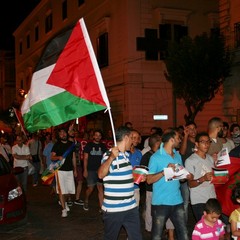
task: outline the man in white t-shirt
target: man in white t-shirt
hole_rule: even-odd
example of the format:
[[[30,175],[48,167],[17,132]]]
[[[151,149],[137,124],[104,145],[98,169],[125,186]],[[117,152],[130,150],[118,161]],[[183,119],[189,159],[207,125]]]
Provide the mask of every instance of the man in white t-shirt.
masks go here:
[[[30,151],[28,146],[23,143],[23,137],[21,136],[17,136],[16,141],[17,142],[12,148],[12,154],[14,158],[14,162],[13,166],[14,168],[18,167],[22,167],[23,168],[23,172],[19,174],[15,175],[22,186],[25,192],[26,192],[27,188],[28,169],[28,161],[32,159],[31,156]]]

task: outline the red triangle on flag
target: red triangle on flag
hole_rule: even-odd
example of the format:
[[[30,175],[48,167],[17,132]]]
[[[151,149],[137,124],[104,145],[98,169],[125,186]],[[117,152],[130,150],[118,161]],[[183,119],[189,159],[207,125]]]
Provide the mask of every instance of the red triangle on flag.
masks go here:
[[[106,106],[106,104],[103,99],[98,83],[97,76],[94,70],[93,65],[86,42],[84,36],[80,23],[78,22],[74,28],[70,37],[67,43],[59,57],[53,70],[47,82],[47,83],[64,89],[72,94],[89,101],[98,104]]]

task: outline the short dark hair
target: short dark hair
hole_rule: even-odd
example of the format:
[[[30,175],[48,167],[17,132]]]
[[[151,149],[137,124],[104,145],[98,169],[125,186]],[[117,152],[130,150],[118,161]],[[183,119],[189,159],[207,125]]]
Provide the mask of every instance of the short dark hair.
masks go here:
[[[161,141],[161,136],[159,134],[155,133],[156,134],[152,134],[149,138],[149,145],[151,149],[155,144],[156,142]]]
[[[131,129],[125,126],[121,126],[117,129],[116,130],[115,134],[116,138],[117,143],[118,142],[123,140],[124,136],[128,135],[126,136],[129,136],[131,133]]]
[[[230,127],[230,132],[234,132],[233,131],[235,127],[239,127],[240,128],[239,124],[235,123],[233,123]]]
[[[68,129],[64,127],[60,127],[59,129],[58,127],[58,133],[61,131],[65,131],[68,135]]]
[[[222,119],[218,117],[215,117],[211,118],[208,122],[208,128],[210,128],[214,127],[217,123],[221,123],[222,121]]]
[[[209,139],[209,134],[206,132],[201,132],[197,134],[195,140],[195,142],[199,142],[200,138],[204,136],[208,137]]]
[[[162,128],[158,127],[157,130],[157,132],[156,133],[161,136],[162,136],[163,132]]]
[[[96,132],[101,134],[102,135],[103,135],[102,130],[98,129],[95,129],[93,132],[94,135]]]
[[[135,132],[139,134],[140,137],[141,135],[141,134],[138,130],[134,129],[131,129],[131,132]]]
[[[197,126],[195,122],[193,121],[188,121],[185,126],[186,127],[192,125],[194,125],[197,129]]]
[[[162,142],[165,143],[169,141],[170,139],[175,137],[177,133],[175,132],[177,132],[176,129],[170,129],[166,131],[165,131],[162,136]]]
[[[223,122],[223,127],[227,127],[225,128],[229,129],[229,124],[227,122]]]
[[[212,198],[208,199],[208,200],[205,205],[205,209],[203,210],[205,210],[207,214],[215,212],[214,213],[221,215],[219,214],[222,214],[222,208],[220,202],[215,198]]]

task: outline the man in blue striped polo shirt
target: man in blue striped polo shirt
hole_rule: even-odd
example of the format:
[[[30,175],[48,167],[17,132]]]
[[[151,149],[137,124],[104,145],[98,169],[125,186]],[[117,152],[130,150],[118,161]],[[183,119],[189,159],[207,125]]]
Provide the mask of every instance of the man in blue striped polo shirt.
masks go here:
[[[102,160],[102,164],[98,171],[99,178],[103,179],[104,189],[104,198],[102,208],[103,212],[104,230],[104,240],[113,240],[118,239],[119,232],[122,226],[125,228],[129,239],[134,240],[141,240],[142,238],[141,234],[139,213],[134,194],[134,185],[132,171],[132,166],[129,160],[129,155],[127,151],[130,150],[132,143],[132,133],[130,129],[124,126],[117,129],[116,136],[117,145],[105,153]]]

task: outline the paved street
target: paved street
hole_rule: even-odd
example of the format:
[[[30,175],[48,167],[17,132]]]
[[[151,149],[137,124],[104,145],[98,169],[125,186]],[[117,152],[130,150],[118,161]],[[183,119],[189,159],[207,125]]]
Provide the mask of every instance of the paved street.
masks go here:
[[[72,206],[68,218],[61,218],[61,207],[58,205],[56,197],[50,195],[50,187],[40,185],[34,188],[29,184],[27,193],[28,201],[28,211],[26,220],[20,224],[15,224],[15,225],[6,227],[0,226],[0,239],[3,240],[7,239],[10,240],[52,240],[59,239],[57,240],[65,239],[76,240],[74,239],[83,240],[102,240],[103,232],[103,224],[101,216],[98,211],[99,209],[97,205],[97,192],[95,191],[89,202],[89,211],[87,212],[82,209],[82,206],[74,205]],[[142,221],[143,237],[144,240],[151,239],[149,234],[144,231],[144,226]],[[119,240],[125,240],[127,239],[125,231],[122,230],[119,237]],[[192,229],[192,224],[190,224],[188,229]],[[192,223],[192,217],[190,213],[190,220]]]

